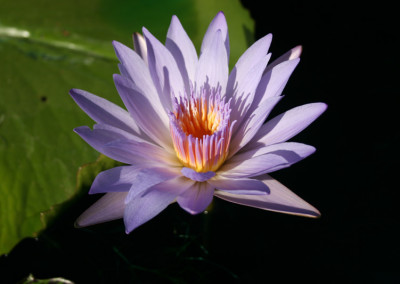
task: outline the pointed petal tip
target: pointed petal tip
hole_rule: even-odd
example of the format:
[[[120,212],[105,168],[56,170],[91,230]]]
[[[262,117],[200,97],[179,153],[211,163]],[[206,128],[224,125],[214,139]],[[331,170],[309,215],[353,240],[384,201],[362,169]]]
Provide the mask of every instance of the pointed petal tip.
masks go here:
[[[301,54],[303,49],[301,45],[299,45],[295,47],[291,50],[291,56],[290,54],[289,60],[295,59],[300,57]]]

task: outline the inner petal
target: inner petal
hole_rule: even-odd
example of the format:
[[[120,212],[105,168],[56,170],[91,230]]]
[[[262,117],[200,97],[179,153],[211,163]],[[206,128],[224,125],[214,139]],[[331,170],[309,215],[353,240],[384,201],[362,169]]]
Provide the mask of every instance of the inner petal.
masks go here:
[[[170,131],[176,153],[178,158],[184,166],[192,169],[198,172],[216,171],[227,158],[233,123],[230,122],[230,102],[225,103],[225,100],[221,98],[221,88],[209,89],[211,88],[201,88],[199,92],[191,91],[191,94],[186,97],[175,98],[174,111],[170,113]]]

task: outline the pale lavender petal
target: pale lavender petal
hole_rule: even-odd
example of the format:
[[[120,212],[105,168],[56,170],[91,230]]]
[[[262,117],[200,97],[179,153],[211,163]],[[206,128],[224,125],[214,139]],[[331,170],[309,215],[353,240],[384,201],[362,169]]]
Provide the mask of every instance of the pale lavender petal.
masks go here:
[[[177,159],[176,154],[168,151],[158,146],[145,142],[139,142],[131,140],[120,140],[107,143],[104,147],[105,151],[109,154],[111,154],[115,157],[120,157],[120,160],[124,158],[131,161],[130,164],[134,164],[138,163],[144,165],[157,165],[159,164],[171,166],[181,166],[180,162]]]
[[[270,65],[268,65],[264,73],[266,73],[268,72],[277,65],[285,61],[293,60],[294,59],[299,58],[302,52],[302,45],[301,47],[300,45],[293,48],[278,58],[273,61]]]
[[[126,204],[124,216],[124,221],[126,229],[126,233],[129,233],[139,226],[145,223],[157,215],[162,211],[170,204],[172,203],[179,194],[191,186],[194,182],[182,177],[178,177],[155,185],[142,194],[135,197]]]
[[[110,221],[118,219],[123,218],[125,206],[124,201],[126,196],[128,192],[111,192],[106,194],[90,207],[79,216],[75,223],[75,227],[84,227],[92,225]]]
[[[123,166],[119,167],[116,167],[102,172],[98,174],[92,184],[90,189],[89,194],[93,194],[111,192],[128,192],[131,187],[133,182],[134,182],[138,172],[142,169],[140,166]]]
[[[223,39],[221,30],[214,33],[213,39],[206,50],[204,50],[200,57],[197,68],[195,79],[195,83],[197,90],[206,84],[211,88],[221,87],[221,94],[225,93],[228,76],[229,73],[228,64],[226,57],[226,50],[223,44]]]
[[[143,59],[146,64],[147,65],[148,65],[147,58],[147,49],[146,42],[143,36],[139,33],[135,32],[133,35],[133,43],[135,52]]]
[[[271,145],[266,145],[260,144],[252,150],[248,150],[244,149],[229,160],[225,163],[227,164],[241,162],[259,156],[270,153],[284,156],[288,162],[294,162],[298,157],[302,159],[310,155],[316,151],[315,147],[308,145],[300,143],[294,142],[285,142],[283,143],[279,143]]]
[[[245,52],[239,59],[236,64],[229,76],[227,87],[227,95],[229,99],[234,93],[234,90],[237,89],[239,84],[245,83],[241,79],[245,77],[255,65],[259,64],[260,59],[264,58],[267,54],[272,38],[272,34],[268,34],[262,38],[257,41],[245,51]]]
[[[122,70],[120,69],[122,75],[125,76],[128,74],[127,78],[128,78],[133,82],[143,95],[149,98],[155,104],[161,105],[160,100],[156,89],[153,83],[149,70],[145,61],[135,52],[131,49],[124,45],[116,41],[113,41],[113,45],[117,56],[123,66]]]
[[[235,194],[256,195],[262,195],[269,194],[270,192],[269,188],[262,182],[258,180],[254,179],[249,179],[245,178],[241,179],[228,179],[224,178],[220,177],[209,180],[208,183],[217,189],[226,192]]]
[[[282,97],[273,97],[264,101],[259,107],[254,110],[249,118],[243,122],[240,126],[236,128],[236,131],[233,136],[230,144],[229,157],[231,157],[238,151],[248,143],[257,133],[262,126],[264,121],[277,103],[279,102]]]
[[[132,161],[125,157],[119,155],[115,155],[111,152],[104,146],[114,141],[126,139],[130,139],[139,142],[143,140],[122,130],[110,126],[100,125],[95,125],[95,128],[92,130],[86,126],[79,127],[74,129],[75,132],[91,146],[98,151],[111,158],[118,161],[125,163],[131,164]]]
[[[140,170],[137,174],[134,181],[131,189],[128,194],[126,198],[125,203],[131,202],[134,198],[155,185],[175,178],[181,176],[180,169],[176,168],[168,167],[154,167],[152,168],[148,168]]]
[[[230,105],[232,110],[231,115],[231,121],[237,121],[237,126],[238,126],[247,118],[253,114],[250,113],[246,115],[250,108],[253,102],[257,87],[258,86],[263,72],[270,58],[270,54],[258,59],[258,61],[251,69],[247,70],[238,76],[237,81],[233,90],[232,100]],[[233,69],[230,76],[236,71]]]
[[[300,60],[299,58],[288,61],[283,62],[271,69],[263,75],[257,88],[254,100],[255,105],[254,108],[260,104],[267,99],[271,97],[280,96],[290,77]]]
[[[270,120],[262,126],[257,134],[254,138],[248,145],[246,148],[251,149],[260,144],[269,145],[286,141],[300,132],[308,126],[326,110],[327,105],[323,103],[311,103],[294,108]]]
[[[208,180],[215,176],[215,172],[211,171],[205,172],[196,172],[195,170],[185,167],[183,167],[181,171],[182,174],[186,177],[194,181],[203,182]]]
[[[230,52],[229,41],[228,28],[224,13],[223,12],[219,12],[212,21],[209,26],[204,36],[201,48],[201,53],[202,53],[209,48],[212,44],[212,42],[216,32],[220,30],[222,35],[222,39],[226,50],[227,62],[229,62],[229,56]]]
[[[197,53],[195,47],[182,26],[178,18],[174,15],[172,18],[171,23],[169,28],[165,45],[171,53],[175,59],[177,63],[183,79],[185,84],[186,92],[189,93],[190,89],[190,84],[194,85],[194,79],[198,61]]]
[[[168,148],[172,148],[171,143],[172,143],[169,131],[169,119],[164,110],[156,109],[155,106],[149,98],[142,95],[140,91],[136,89],[134,84],[120,76],[114,76],[115,84],[119,93],[126,101],[127,106],[131,109],[131,114],[142,130],[154,141],[159,145]]]
[[[311,146],[299,143],[284,143],[273,145],[269,147],[263,147],[236,155],[225,163],[221,168],[218,173],[224,177],[236,178],[240,178],[257,176],[291,166],[293,164],[307,157],[315,152],[315,148]]]
[[[166,110],[172,110],[172,93],[176,96],[184,94],[185,89],[183,79],[176,62],[174,58],[166,47],[162,44],[145,28],[143,28],[143,33],[146,40],[148,55],[148,61],[150,73],[161,100],[162,104]]]
[[[139,129],[137,125],[127,111],[116,105],[102,98],[85,91],[77,89],[71,89],[70,94],[74,100],[92,119],[98,123],[102,123],[110,125],[124,130],[131,133],[139,134]]]
[[[228,201],[239,204],[259,208],[261,209],[279,212],[309,217],[319,217],[320,213],[317,209],[299,197],[279,182],[267,175],[264,175],[262,180],[270,190],[270,195],[237,195],[221,191],[216,191],[215,196]]]
[[[178,196],[177,201],[181,208],[182,208],[191,214],[197,214],[203,212],[208,206],[211,202],[213,197],[214,191],[214,187],[206,182],[196,182],[192,187],[188,188],[185,192]]]

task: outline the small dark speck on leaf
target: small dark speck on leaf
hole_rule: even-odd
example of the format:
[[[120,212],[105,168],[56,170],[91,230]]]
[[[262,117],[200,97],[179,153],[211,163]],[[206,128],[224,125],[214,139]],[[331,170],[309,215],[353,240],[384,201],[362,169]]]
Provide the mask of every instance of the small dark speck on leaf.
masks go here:
[[[45,96],[41,96],[40,99],[42,102],[46,102],[47,101],[47,97]]]

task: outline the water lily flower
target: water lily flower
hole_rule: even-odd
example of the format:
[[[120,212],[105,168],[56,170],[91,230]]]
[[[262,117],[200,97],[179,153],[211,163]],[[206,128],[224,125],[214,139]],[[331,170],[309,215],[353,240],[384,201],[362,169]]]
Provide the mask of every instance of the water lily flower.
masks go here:
[[[312,154],[315,150],[313,146],[287,141],[312,123],[326,108],[325,103],[311,103],[294,108],[265,122],[272,109],[282,98],[282,92],[290,76],[299,62],[301,47],[297,46],[268,65],[270,55],[268,51],[272,38],[270,34],[258,40],[240,57],[230,74],[228,66],[229,48],[228,28],[224,14],[220,11],[210,24],[205,34],[199,55],[177,17],[173,15],[164,46],[144,27],[143,36],[134,33],[134,50],[118,42],[113,42],[118,59],[120,74],[115,74],[113,78],[126,110],[102,98],[82,90],[72,89],[70,93],[74,100],[96,123],[92,129],[86,126],[78,127],[74,131],[96,150],[111,158],[126,164],[100,173],[93,181],[89,194],[107,193],[77,219],[76,225],[80,227],[123,218],[127,234],[157,215],[169,205],[174,202],[191,214],[197,214],[206,210],[214,196],[235,203],[267,210],[318,218],[320,212],[270,176],[269,173],[288,167]]]

